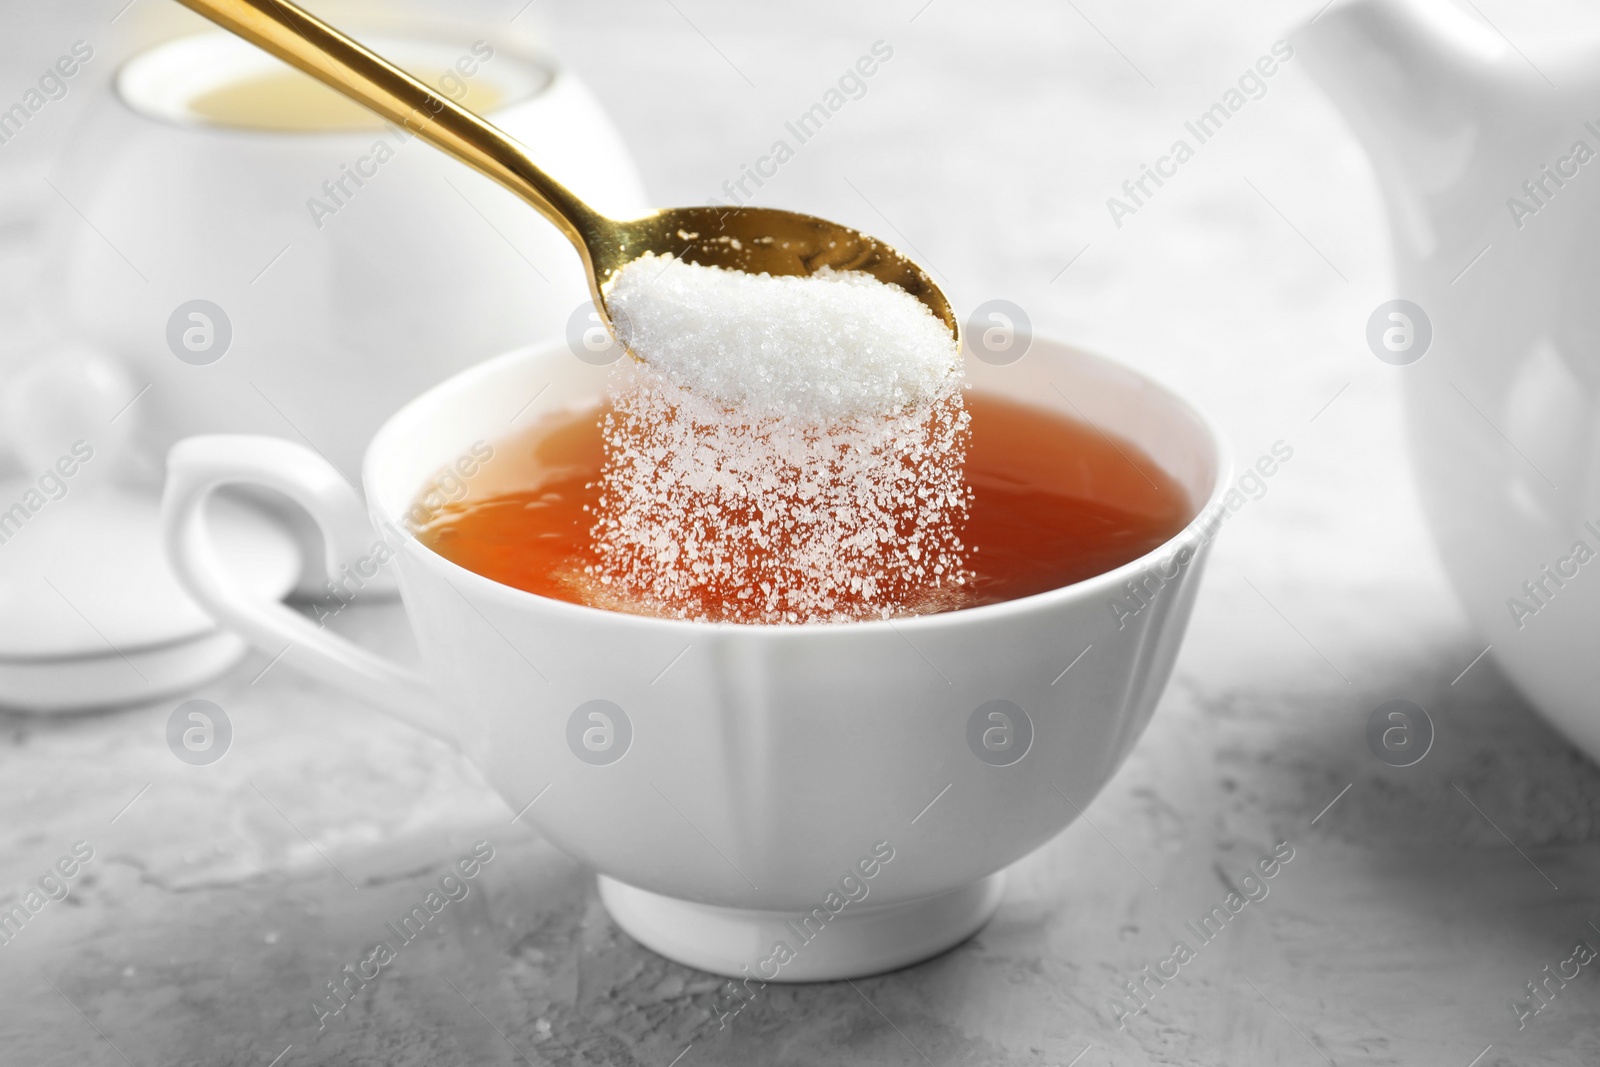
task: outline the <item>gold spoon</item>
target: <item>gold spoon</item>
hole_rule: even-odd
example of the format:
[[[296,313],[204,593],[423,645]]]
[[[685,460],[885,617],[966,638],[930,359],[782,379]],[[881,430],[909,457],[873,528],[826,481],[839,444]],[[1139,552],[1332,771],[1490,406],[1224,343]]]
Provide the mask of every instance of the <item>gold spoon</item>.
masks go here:
[[[336,91],[406,129],[511,190],[555,224],[575,246],[583,262],[595,304],[608,328],[612,327],[602,287],[622,266],[646,254],[670,255],[693,263],[777,275],[809,275],[824,267],[861,271],[906,290],[929,307],[959,341],[959,325],[946,297],[921,268],[887,244],[849,228],[812,216],[768,208],[694,207],[661,210],[636,219],[616,220],[598,213],[536,165],[524,147],[478,115],[437,94],[415,78],[287,0],[177,0],[185,6],[301,70]]]

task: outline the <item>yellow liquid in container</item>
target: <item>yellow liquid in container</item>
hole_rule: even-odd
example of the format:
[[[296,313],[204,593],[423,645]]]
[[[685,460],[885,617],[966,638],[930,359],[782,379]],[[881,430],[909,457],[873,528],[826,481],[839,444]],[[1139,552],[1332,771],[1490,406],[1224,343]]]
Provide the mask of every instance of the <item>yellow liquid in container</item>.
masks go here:
[[[194,114],[218,125],[264,130],[288,132],[378,130],[384,126],[383,119],[301,72],[292,68],[258,73],[210,88],[194,97],[188,106]],[[504,101],[504,93],[486,78],[455,79],[465,84],[465,91],[447,95],[441,88],[435,91],[478,113],[493,111]],[[441,70],[431,83],[436,87],[445,75],[455,73]],[[421,80],[428,81],[424,72],[413,71]]]

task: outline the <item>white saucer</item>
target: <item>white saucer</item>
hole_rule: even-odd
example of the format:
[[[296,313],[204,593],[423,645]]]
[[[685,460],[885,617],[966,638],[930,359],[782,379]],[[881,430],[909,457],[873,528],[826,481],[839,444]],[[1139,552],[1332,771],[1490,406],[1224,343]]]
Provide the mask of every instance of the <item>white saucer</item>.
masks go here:
[[[148,703],[186,692],[225,672],[241,658],[247,647],[241,638],[229,632],[216,630],[186,641],[103,656],[58,660],[0,660],[0,707],[34,713],[61,713]]]
[[[6,526],[7,539],[0,548],[0,707],[33,712],[59,712],[148,703],[188,690],[227,670],[245,653],[245,643],[218,627],[178,586],[166,564],[160,541],[159,502],[154,496],[106,486],[85,487],[42,505],[19,525]],[[222,499],[211,517],[216,544],[238,582],[254,596],[280,598],[293,586],[300,569],[300,553],[284,529],[245,506]],[[0,510],[25,497],[33,482],[0,482]]]

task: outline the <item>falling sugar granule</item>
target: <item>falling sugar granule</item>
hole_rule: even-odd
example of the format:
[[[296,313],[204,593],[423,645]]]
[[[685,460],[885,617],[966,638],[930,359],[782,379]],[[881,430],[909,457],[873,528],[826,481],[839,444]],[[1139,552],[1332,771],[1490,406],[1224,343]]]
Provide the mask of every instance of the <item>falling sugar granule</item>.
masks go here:
[[[826,272],[808,277],[756,275],[648,255],[622,269],[608,285],[607,301],[622,340],[638,358],[620,360],[611,377],[612,408],[603,425],[606,453],[594,532],[598,560],[588,574],[616,604],[696,620],[762,623],[843,621],[932,611],[968,578],[960,535],[970,498],[962,477],[969,422],[963,403],[959,354],[949,330],[916,297],[860,272]]]

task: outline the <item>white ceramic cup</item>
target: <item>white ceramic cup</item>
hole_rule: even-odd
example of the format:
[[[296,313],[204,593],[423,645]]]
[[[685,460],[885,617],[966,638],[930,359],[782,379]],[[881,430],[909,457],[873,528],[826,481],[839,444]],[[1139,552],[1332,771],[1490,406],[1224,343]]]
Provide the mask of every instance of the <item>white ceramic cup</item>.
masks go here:
[[[1186,490],[1198,518],[1160,549],[1115,570],[1059,589],[994,605],[900,620],[820,625],[712,625],[615,613],[536,596],[459,568],[406,534],[406,514],[443,469],[540,413],[599,402],[606,374],[557,345],[513,352],[455,376],[407,405],[381,428],[365,454],[363,499],[327,462],[298,444],[263,437],[211,436],[184,441],[171,451],[165,502],[166,545],[179,580],[218,618],[285,663],[371,699],[393,715],[463,749],[510,805],[564,851],[597,869],[603,902],[622,929],[660,953],[708,971],[760,981],[815,980],[874,973],[926,958],[972,935],[998,907],[1004,868],[1066,827],[1116,770],[1149,720],[1181,642],[1226,484],[1225,444],[1213,426],[1173,394],[1129,369],[1061,344],[1037,338],[1023,361],[1002,368],[968,360],[976,389],[1077,414],[1138,444]],[[213,490],[236,483],[274,488],[301,503],[322,527],[332,551],[349,560],[388,538],[422,659],[418,672],[359,648],[278,603],[252,599],[219,563],[210,547],[203,506]]]

